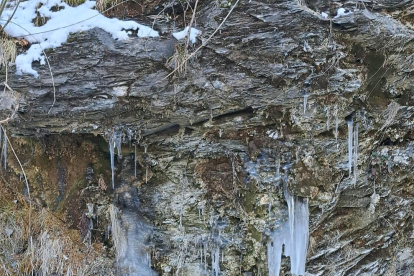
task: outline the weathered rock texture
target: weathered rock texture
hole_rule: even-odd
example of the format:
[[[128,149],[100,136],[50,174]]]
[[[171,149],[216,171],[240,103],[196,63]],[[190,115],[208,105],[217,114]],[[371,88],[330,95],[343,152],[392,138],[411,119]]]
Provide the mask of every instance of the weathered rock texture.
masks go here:
[[[413,226],[414,180],[414,105],[412,1],[395,0],[361,1],[297,1],[287,0],[265,1],[245,1],[241,0],[217,35],[188,62],[186,76],[167,77],[174,67],[172,58],[182,46],[167,32],[155,39],[131,38],[127,41],[115,41],[99,29],[73,35],[66,44],[48,53],[54,76],[57,100],[52,109],[53,93],[48,67],[34,65],[41,77],[9,75],[11,86],[22,94],[18,115],[6,128],[16,136],[49,136],[43,152],[34,150],[36,158],[24,160],[28,171],[35,166],[44,182],[35,174],[29,174],[34,196],[41,195],[40,186],[45,188],[45,207],[63,210],[75,228],[82,212],[73,209],[85,210],[88,201],[104,208],[114,198],[117,205],[132,211],[127,202],[131,197],[140,202],[133,209],[151,229],[147,246],[153,268],[161,275],[209,275],[213,248],[220,248],[220,275],[267,275],[266,242],[270,232],[287,219],[287,208],[282,189],[284,183],[293,194],[310,198],[310,240],[306,268],[309,275],[412,275],[414,271],[414,230]],[[125,132],[124,156],[116,163],[115,191],[98,189],[99,173],[106,184],[111,183],[108,148],[102,138],[88,138],[89,143],[81,142],[87,133],[106,137],[114,129]],[[203,32],[192,50],[203,43],[230,10],[219,1],[200,1],[196,27]],[[347,123],[351,118],[359,124],[358,173],[356,185],[348,174]],[[96,193],[88,196],[73,196],[73,181],[82,181],[80,187]],[[94,155],[73,152],[86,145],[97,148]],[[353,14],[335,18],[338,7],[349,9]],[[134,145],[137,145],[138,178],[134,178]],[[281,275],[289,275],[289,261],[284,257]],[[84,184],[88,163],[92,171],[100,170]],[[11,102],[0,105],[3,116],[10,113]],[[107,237],[96,234],[94,238],[104,242]],[[334,138],[336,119],[338,123],[338,138]],[[104,220],[98,227],[105,229],[109,220]],[[17,154],[30,154],[21,146]],[[30,143],[43,143],[32,137]],[[304,94],[309,95],[304,109]],[[323,18],[319,12],[325,12],[330,16]],[[18,165],[9,168],[18,173]],[[160,23],[156,28],[169,29]],[[67,175],[64,181],[58,174]]]

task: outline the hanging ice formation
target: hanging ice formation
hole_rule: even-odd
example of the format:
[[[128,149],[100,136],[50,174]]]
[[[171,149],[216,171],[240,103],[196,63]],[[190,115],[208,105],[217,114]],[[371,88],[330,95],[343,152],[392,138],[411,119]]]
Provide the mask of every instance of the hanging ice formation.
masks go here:
[[[351,120],[347,122],[348,128],[348,165],[349,175],[351,178],[352,168],[352,163],[353,165],[353,180],[354,184],[356,184],[357,178],[357,171],[358,149],[358,123],[355,124],[355,127],[353,131],[353,121],[351,118]]]
[[[309,235],[309,218],[308,199],[293,195],[290,195],[285,187],[285,196],[288,206],[289,219],[278,229],[272,234],[268,243],[267,248],[268,262],[269,276],[279,276],[281,264],[281,259],[283,244],[284,246],[283,256],[290,256],[291,268],[291,275],[305,275],[305,267]]]
[[[338,123],[339,125],[338,116],[338,108],[336,105],[334,108],[335,125],[335,130],[334,135],[336,140],[337,146],[338,148],[338,142],[337,144],[338,136]]]
[[[121,152],[121,146],[122,134],[115,131],[114,131],[109,138],[109,142],[110,158],[111,163],[112,183],[112,187],[114,190],[114,152],[115,148],[117,148],[118,158],[122,157]]]
[[[306,114],[307,104],[308,97],[311,96],[309,94],[305,93],[304,96],[304,102],[303,104],[304,112],[302,113]]]
[[[134,176],[136,179],[137,175],[137,160],[136,155],[137,157],[136,150],[136,143],[134,146]]]
[[[353,131],[353,120],[351,119],[347,122],[348,128],[348,162],[349,176],[351,176],[352,168],[352,155]]]
[[[357,178],[357,169],[358,151],[358,123],[356,123],[354,131],[354,161],[353,159],[354,165],[354,185],[356,184]]]
[[[219,267],[220,259],[220,250],[219,246],[215,246],[212,250],[211,256],[212,262],[212,270],[214,271],[214,275],[217,276],[219,275],[220,271],[220,265]]]

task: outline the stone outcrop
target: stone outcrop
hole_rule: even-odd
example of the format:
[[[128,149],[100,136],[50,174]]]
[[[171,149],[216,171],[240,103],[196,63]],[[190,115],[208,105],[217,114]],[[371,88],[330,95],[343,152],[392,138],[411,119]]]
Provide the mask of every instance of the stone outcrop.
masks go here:
[[[9,84],[21,94],[17,115],[6,127],[21,158],[27,169],[33,193],[49,209],[62,212],[75,228],[88,201],[104,208],[115,198],[116,205],[138,214],[151,231],[146,245],[153,269],[161,275],[210,275],[213,251],[220,248],[220,275],[267,275],[266,243],[271,232],[287,220],[288,212],[283,193],[284,184],[291,194],[309,198],[310,232],[306,269],[309,275],[409,275],[414,273],[414,230],[413,226],[414,180],[414,105],[412,1],[304,1],[278,0],[274,1],[240,1],[220,30],[211,40],[206,40],[230,10],[220,1],[201,1],[196,23],[202,34],[189,52],[206,43],[188,63],[186,75],[170,74],[175,67],[173,59],[185,45],[177,42],[167,30],[158,38],[145,39],[133,37],[125,41],[115,41],[100,29],[73,35],[63,46],[47,52],[54,78],[57,102],[53,105],[53,88],[48,67],[32,64],[39,73],[39,79],[29,75],[9,75]],[[358,143],[357,183],[348,172],[347,120],[359,124]],[[112,191],[107,137],[114,130],[124,132],[123,156],[116,161],[115,187]],[[15,104],[12,97],[1,94],[0,114],[6,118]],[[10,160],[10,179],[19,172],[18,164]],[[289,262],[283,257],[281,275],[289,275]],[[134,177],[134,146],[137,146],[137,178]],[[106,221],[98,226],[104,229],[108,224],[103,211],[96,215]],[[156,24],[155,29],[168,30],[169,22]],[[339,7],[347,9],[345,16],[335,16]],[[128,203],[131,197],[140,202],[132,209]],[[107,239],[95,233],[95,240]],[[147,13],[154,13],[158,10],[152,6]]]

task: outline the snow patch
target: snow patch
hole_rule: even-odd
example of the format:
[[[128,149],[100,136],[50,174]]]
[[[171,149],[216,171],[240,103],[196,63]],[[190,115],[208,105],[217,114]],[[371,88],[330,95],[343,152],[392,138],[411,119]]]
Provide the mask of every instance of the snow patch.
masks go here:
[[[180,40],[186,38],[188,33],[189,27],[187,26],[184,30],[179,32],[173,33],[173,36],[178,40]],[[191,28],[190,35],[190,39],[191,43],[195,43],[196,42],[196,38],[200,33],[201,35],[201,31],[194,28]]]
[[[333,18],[338,18],[344,16],[346,16],[352,14],[352,12],[351,11],[345,12],[347,11],[343,8],[339,8],[337,11],[337,15]]]
[[[32,67],[32,61],[39,61],[41,65],[45,65],[45,58],[42,54],[43,50],[59,47],[66,42],[70,34],[82,31],[86,31],[96,27],[101,29],[111,34],[113,39],[124,40],[128,38],[127,30],[138,30],[137,37],[157,37],[159,33],[148,27],[133,21],[123,21],[113,18],[107,18],[94,9],[96,1],[87,1],[83,4],[73,8],[60,0],[32,0],[21,2],[11,22],[5,28],[6,33],[13,37],[23,37],[31,43],[35,43],[25,53],[18,55],[15,62],[17,74],[29,73],[38,78],[38,73]],[[49,18],[45,25],[37,27],[32,22],[36,15],[36,7],[42,4],[38,11],[40,15]],[[4,24],[14,11],[14,5],[4,10],[1,18],[2,20],[0,24]],[[63,8],[58,11],[51,11],[56,5]]]
[[[269,137],[273,139],[277,139],[278,138],[278,134],[277,130],[275,131],[271,131],[269,129],[266,133],[268,136]]]
[[[321,12],[322,19],[323,18],[325,19],[328,18],[328,14],[324,12]]]

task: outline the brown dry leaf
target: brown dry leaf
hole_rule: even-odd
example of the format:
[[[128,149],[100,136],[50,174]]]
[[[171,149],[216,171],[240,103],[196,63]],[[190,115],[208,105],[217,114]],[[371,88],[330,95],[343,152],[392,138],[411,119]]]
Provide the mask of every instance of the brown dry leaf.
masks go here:
[[[26,46],[30,43],[25,39],[23,38],[19,39],[15,39],[17,38],[13,39],[14,42],[19,45],[24,47],[25,46]]]

